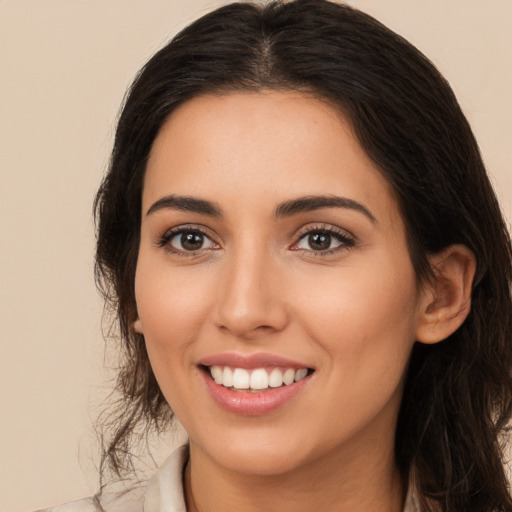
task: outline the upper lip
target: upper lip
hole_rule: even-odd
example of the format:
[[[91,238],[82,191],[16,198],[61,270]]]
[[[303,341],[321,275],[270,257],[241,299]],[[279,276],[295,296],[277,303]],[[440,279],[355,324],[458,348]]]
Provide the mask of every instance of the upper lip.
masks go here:
[[[281,367],[298,369],[311,367],[309,365],[283,357],[268,353],[258,353],[249,355],[234,353],[221,353],[206,357],[200,360],[198,364],[205,366],[229,366],[235,368],[255,369],[265,367]]]

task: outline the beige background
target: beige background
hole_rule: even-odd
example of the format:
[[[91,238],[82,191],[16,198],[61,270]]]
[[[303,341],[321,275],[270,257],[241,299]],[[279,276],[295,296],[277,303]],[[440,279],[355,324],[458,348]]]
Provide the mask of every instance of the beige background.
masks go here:
[[[0,510],[15,512],[27,511],[91,494],[96,487],[95,440],[90,426],[105,390],[100,326],[101,304],[93,285],[92,264],[94,239],[91,215],[92,198],[107,163],[118,105],[137,68],[176,30],[221,1],[191,0],[0,0],[0,310],[1,314],[0,391]],[[352,4],[372,14],[412,41],[436,63],[452,84],[475,131],[508,218],[512,220],[512,97],[512,0],[352,0]]]

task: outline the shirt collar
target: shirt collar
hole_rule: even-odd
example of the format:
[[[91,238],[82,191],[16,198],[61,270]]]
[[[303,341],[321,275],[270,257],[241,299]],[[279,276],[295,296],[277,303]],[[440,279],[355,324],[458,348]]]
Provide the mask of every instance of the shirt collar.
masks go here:
[[[175,450],[164,463],[153,477],[149,480],[146,491],[144,502],[144,512],[186,512],[183,488],[183,473],[188,457],[188,446],[184,445]]]

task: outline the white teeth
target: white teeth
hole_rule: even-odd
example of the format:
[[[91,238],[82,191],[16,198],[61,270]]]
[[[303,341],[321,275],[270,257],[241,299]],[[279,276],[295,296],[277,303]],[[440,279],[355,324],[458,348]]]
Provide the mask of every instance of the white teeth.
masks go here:
[[[289,385],[293,383],[295,379],[295,370],[291,369],[287,369],[284,373],[283,376],[283,383],[287,385]]]
[[[211,374],[213,378],[217,384],[221,384],[226,380],[224,379],[223,378],[223,371],[221,367],[217,366],[212,366],[211,369]]]
[[[251,373],[250,380],[250,389],[256,390],[265,389],[269,387],[269,378],[266,370],[262,369],[256,369]]]
[[[289,385],[305,378],[308,374],[308,369],[305,368],[297,369],[290,368],[286,369],[274,368],[270,371],[263,368],[254,369],[253,371],[242,368],[234,368],[227,366],[212,365],[210,369],[211,376],[216,383],[227,388],[233,388],[241,390],[246,390],[248,389],[261,391],[269,388],[277,388],[283,385]]]
[[[294,379],[295,381],[296,382],[301,380],[307,376],[308,370],[306,369],[300,369],[296,371]]]
[[[279,387],[282,386],[283,382],[283,376],[281,370],[280,370],[276,368],[271,371],[271,372],[269,376],[269,386],[273,388]]]
[[[222,382],[219,383],[223,385],[223,386],[228,387],[232,387],[233,385],[233,372],[231,368],[229,367],[224,367],[224,369],[222,375]]]
[[[250,379],[249,372],[242,368],[236,368],[233,373],[233,387],[236,389],[248,389],[250,386]]]

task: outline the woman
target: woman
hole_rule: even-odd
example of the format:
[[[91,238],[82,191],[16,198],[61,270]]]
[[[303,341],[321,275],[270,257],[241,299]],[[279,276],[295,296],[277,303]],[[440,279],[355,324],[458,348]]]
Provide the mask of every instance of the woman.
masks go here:
[[[98,193],[96,207],[98,226],[97,277],[109,305],[117,314],[124,357],[117,386],[123,400],[107,431],[103,469],[124,477],[131,469],[130,449],[136,432],[168,429],[174,414],[189,434],[189,444],[173,454],[148,484],[120,497],[104,493],[80,504],[85,510],[206,511],[226,510],[475,511],[512,510],[502,451],[511,405],[511,252],[508,234],[473,136],[449,86],[425,57],[400,37],[360,11],[323,0],[300,0],[266,5],[230,4],[194,22],[149,61],[133,83],[119,120],[110,169]]]

